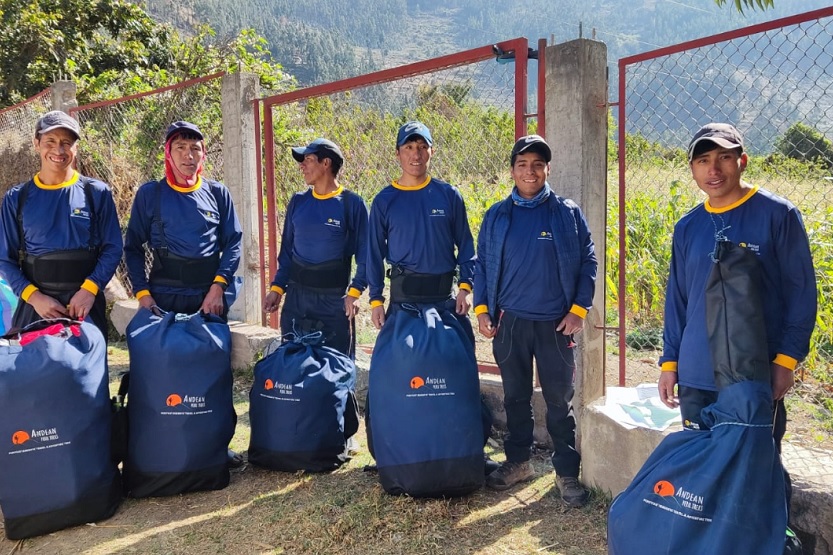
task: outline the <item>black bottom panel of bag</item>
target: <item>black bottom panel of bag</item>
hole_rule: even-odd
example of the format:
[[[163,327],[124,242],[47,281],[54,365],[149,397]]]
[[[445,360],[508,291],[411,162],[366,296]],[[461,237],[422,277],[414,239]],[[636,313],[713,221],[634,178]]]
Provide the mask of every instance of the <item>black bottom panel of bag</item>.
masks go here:
[[[155,473],[145,473],[125,468],[125,490],[128,497],[138,498],[171,496],[189,492],[200,491],[219,490],[227,487],[230,481],[230,475],[227,465],[211,467],[197,471],[185,472]]]
[[[427,497],[432,498],[465,496],[481,488],[484,483],[484,469],[483,454],[470,457],[438,460],[404,465],[378,467],[379,477],[382,486],[387,493],[394,495],[408,495],[412,497]]]
[[[337,469],[345,462],[338,457],[343,451],[337,453],[291,452],[278,452],[250,446],[248,453],[248,461],[252,464],[272,470],[288,472],[295,472],[301,470],[308,472],[327,472]]]
[[[122,500],[122,485],[121,478],[117,473],[111,484],[98,489],[72,505],[68,507],[40,514],[4,519],[6,537],[11,540],[24,539],[49,533],[75,526],[107,519],[114,515]]]

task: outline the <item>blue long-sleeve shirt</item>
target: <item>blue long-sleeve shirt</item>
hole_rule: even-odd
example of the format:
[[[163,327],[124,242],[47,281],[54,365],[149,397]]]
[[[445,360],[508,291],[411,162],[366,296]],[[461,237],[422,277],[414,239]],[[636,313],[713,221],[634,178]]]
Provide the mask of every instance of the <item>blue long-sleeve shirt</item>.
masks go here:
[[[468,222],[464,201],[457,188],[439,180],[429,177],[423,185],[416,187],[403,187],[394,182],[377,194],[373,201],[370,213],[367,274],[371,302],[384,300],[383,293],[386,262],[417,273],[438,274],[453,272],[459,265],[458,285],[471,290],[474,265],[474,243]]]
[[[598,264],[595,253],[595,247],[586,221],[580,209],[573,201],[551,194],[546,201],[536,208],[515,207],[511,196],[489,207],[484,217],[478,238],[477,257],[474,272],[474,285],[473,298],[476,314],[488,313],[494,318],[500,310],[518,310],[531,319],[549,320],[563,315],[569,311],[584,318],[592,305]],[[536,238],[534,248],[553,247],[552,258],[524,258],[509,250],[516,248],[511,243],[510,229],[516,225],[516,220],[526,220],[527,210],[545,212],[548,218],[544,220],[533,218],[529,224],[539,233],[552,232],[552,241]],[[548,297],[552,307],[558,304],[563,307],[558,315],[548,310],[541,312],[525,302],[532,297],[541,300]],[[533,283],[502,279],[503,275],[516,276],[524,272],[539,279]],[[516,232],[524,233],[525,224],[521,223]],[[511,306],[504,306],[500,302],[509,302]],[[525,291],[518,289],[529,286]],[[555,269],[550,265],[555,261]]]
[[[359,296],[367,286],[366,271],[368,209],[359,195],[340,187],[330,195],[319,196],[311,189],[293,195],[288,205],[283,228],[281,246],[278,258],[278,269],[271,284],[285,291],[289,282],[292,260],[296,259],[307,264],[319,264],[343,259],[350,260],[355,257],[356,270],[349,288],[352,296]]]
[[[769,354],[774,361],[791,368],[807,355],[817,309],[816,282],[807,235],[798,209],[788,201],[763,189],[753,188],[739,201],[725,208],[715,209],[703,203],[694,208],[676,224],[673,237],[673,246],[665,308],[664,349],[660,362],[664,370],[678,369],[678,383],[685,386],[715,391],[714,373],[706,333],[705,285],[713,266],[712,257],[718,232],[734,243],[748,249],[758,255],[762,267],[764,308]]]
[[[28,298],[34,287],[23,273],[18,260],[18,252],[21,242],[17,219],[19,201],[22,188],[28,187],[27,197],[23,210],[23,238],[27,253],[35,256],[62,250],[84,249],[90,244],[90,213],[95,219],[96,238],[93,243],[100,247],[97,264],[83,286],[94,293],[106,286],[114,274],[121,258],[122,241],[118,218],[111,190],[108,185],[100,181],[79,175],[77,171],[69,181],[56,185],[43,185],[36,178],[12,188],[6,193],[0,214],[0,225],[2,229],[0,240],[0,272],[9,283],[16,295]],[[83,183],[89,183],[93,206],[89,206]]]
[[[219,182],[201,178],[193,188],[171,187],[166,180],[148,182],[141,186],[136,193],[125,237],[124,255],[134,294],[152,289],[163,293],[192,295],[205,293],[198,289],[154,285],[149,282],[145,266],[145,244],[152,249],[162,247],[162,233],[159,225],[153,224],[157,193],[161,196],[159,202],[160,216],[163,223],[165,239],[170,253],[187,258],[209,258],[219,251],[220,260],[216,276],[226,283],[231,283],[234,274],[238,267],[241,254],[242,230],[228,189]]]

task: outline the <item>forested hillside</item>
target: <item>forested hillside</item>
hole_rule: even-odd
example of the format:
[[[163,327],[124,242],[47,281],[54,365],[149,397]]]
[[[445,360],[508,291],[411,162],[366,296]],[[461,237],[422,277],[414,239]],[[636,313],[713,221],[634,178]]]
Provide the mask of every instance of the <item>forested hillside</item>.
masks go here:
[[[267,39],[272,55],[303,84],[314,84],[391,66],[522,36],[532,40],[554,37],[557,42],[578,38],[580,30],[585,37],[595,36],[607,44],[611,61],[640,52],[827,6],[828,0],[775,0],[775,8],[764,11],[747,9],[743,16],[730,6],[719,7],[711,0],[514,0],[508,2],[487,2],[483,0],[321,0],[312,4],[278,0],[136,0],[157,18],[187,30],[199,22],[209,23],[221,36],[233,35],[242,28],[252,27]]]

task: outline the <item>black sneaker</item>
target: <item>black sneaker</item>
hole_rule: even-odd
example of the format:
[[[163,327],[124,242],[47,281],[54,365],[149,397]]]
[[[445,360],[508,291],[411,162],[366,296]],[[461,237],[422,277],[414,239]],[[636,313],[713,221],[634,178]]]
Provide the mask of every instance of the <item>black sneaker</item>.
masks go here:
[[[569,507],[578,508],[584,506],[587,502],[589,494],[576,477],[560,477],[556,476],[556,482],[562,499]]]
[[[500,465],[500,467],[489,475],[486,480],[486,485],[491,488],[500,491],[508,489],[519,483],[533,480],[535,473],[530,461],[524,461],[522,462],[506,462]]]

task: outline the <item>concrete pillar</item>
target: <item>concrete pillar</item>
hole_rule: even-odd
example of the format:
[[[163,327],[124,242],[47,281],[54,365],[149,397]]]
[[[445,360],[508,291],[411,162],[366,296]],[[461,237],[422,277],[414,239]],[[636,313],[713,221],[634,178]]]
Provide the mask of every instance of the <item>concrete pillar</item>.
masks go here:
[[[77,87],[74,81],[68,80],[60,80],[53,83],[51,87],[52,109],[67,112],[71,109],[78,106],[76,95]]]
[[[222,79],[221,96],[222,108],[224,172],[224,184],[229,188],[243,231],[242,249],[240,265],[236,275],[243,278],[243,287],[240,295],[229,311],[229,319],[250,323],[260,323],[262,295],[260,280],[259,212],[258,208],[259,198],[257,172],[257,157],[261,149],[255,140],[255,120],[252,101],[260,95],[258,75],[247,73],[226,74]]]
[[[578,336],[575,408],[580,419],[584,407],[604,394],[604,373],[605,257],[607,149],[607,78],[606,74],[607,52],[605,43],[586,39],[579,39],[546,48],[546,137],[553,150],[550,181],[556,193],[579,204],[588,222],[595,245],[598,267],[594,303],[586,318],[584,331]]]

